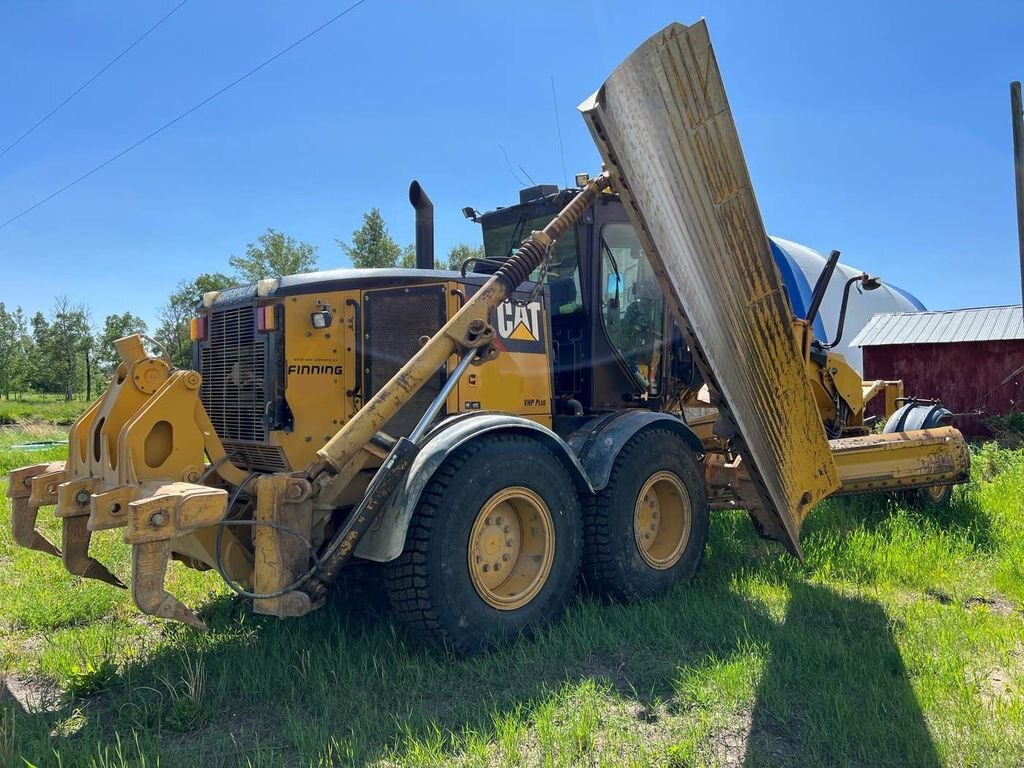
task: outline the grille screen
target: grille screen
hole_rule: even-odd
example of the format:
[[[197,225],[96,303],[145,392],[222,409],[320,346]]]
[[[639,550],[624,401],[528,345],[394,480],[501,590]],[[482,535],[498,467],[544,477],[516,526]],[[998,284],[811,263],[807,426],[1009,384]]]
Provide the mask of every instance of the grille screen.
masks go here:
[[[431,336],[439,330],[446,320],[445,304],[446,296],[444,285],[418,288],[406,288],[369,291],[364,294],[364,316],[367,369],[365,389],[369,396],[375,394],[420,348],[420,336]],[[425,384],[404,408],[383,427],[384,432],[393,436],[407,436],[439,392],[443,382],[442,374],[438,373]]]
[[[225,451],[232,463],[241,468],[271,472],[287,471],[291,469],[281,447],[269,445],[260,445],[230,441],[224,441]]]
[[[267,409],[266,382],[267,341],[265,336],[257,335],[255,325],[255,308],[251,303],[241,306],[211,311],[208,316],[208,338],[201,350],[201,372],[203,379],[200,394],[201,400],[217,433],[224,442],[235,441],[265,442],[267,438],[265,414]]]

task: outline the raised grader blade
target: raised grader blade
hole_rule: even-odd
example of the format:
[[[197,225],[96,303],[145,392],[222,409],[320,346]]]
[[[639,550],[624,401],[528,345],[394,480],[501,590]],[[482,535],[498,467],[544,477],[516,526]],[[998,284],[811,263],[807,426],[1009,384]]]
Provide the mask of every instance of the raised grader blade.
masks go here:
[[[829,445],[807,373],[811,334],[804,321],[793,322],[783,285],[771,252],[706,24],[703,20],[691,26],[672,23],[633,52],[580,108],[632,222],[645,247],[719,411],[715,431],[738,456],[721,480],[751,513],[763,534],[784,542],[792,553],[802,558],[798,534],[803,520],[815,503],[841,489],[848,492],[965,481],[969,464],[962,436],[954,429],[937,435],[929,431],[848,438]]]

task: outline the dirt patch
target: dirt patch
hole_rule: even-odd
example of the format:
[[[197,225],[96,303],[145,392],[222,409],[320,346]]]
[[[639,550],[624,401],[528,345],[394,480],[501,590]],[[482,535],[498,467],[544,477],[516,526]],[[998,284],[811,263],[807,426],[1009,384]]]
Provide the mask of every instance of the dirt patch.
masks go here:
[[[1011,700],[1014,688],[1009,670],[997,667],[989,672],[982,681],[981,700],[986,707],[991,708],[998,703],[1005,703]]]
[[[764,756],[770,756],[772,761],[787,765],[793,763],[798,753],[797,745],[793,741],[793,736],[784,729],[778,721],[763,713],[755,717],[754,712],[745,710],[734,716],[725,727],[714,731],[709,738],[713,760],[717,764],[731,768],[747,764],[750,760],[750,752],[759,757],[753,762],[763,762]]]
[[[1004,617],[1012,615],[1015,610],[1015,605],[1002,595],[997,594],[991,597],[979,596],[973,596],[966,599],[964,605],[968,609],[978,608],[985,609],[996,615]]]
[[[725,727],[712,733],[709,739],[713,761],[716,764],[731,768],[742,766],[745,762],[753,724],[752,711],[745,711],[735,716],[733,720]]]
[[[26,713],[52,712],[59,709],[63,691],[53,682],[45,679],[25,677],[15,674],[0,675],[0,702],[11,699]]]
[[[582,665],[582,675],[596,679],[603,679],[610,683],[615,689],[621,692],[631,692],[633,687],[627,674],[628,660],[625,654],[605,651],[594,651],[587,656]]]

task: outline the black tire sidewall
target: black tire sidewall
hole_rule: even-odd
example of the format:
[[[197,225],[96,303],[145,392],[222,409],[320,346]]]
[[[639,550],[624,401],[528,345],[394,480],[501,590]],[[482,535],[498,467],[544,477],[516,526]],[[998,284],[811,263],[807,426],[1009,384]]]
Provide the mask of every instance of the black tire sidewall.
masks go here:
[[[707,536],[709,516],[706,492],[702,475],[691,447],[679,436],[665,430],[652,430],[638,433],[626,444],[616,460],[608,487],[602,492],[605,502],[602,521],[591,521],[607,527],[607,538],[611,550],[601,567],[593,571],[598,577],[597,591],[624,600],[643,600],[662,594],[677,584],[691,579],[698,569],[703,556]],[[644,560],[635,538],[634,524],[635,506],[640,491],[651,476],[660,471],[672,472],[680,481],[689,498],[691,518],[689,536],[679,560],[670,568],[655,569]]]
[[[560,615],[573,591],[578,574],[582,547],[582,527],[579,503],[573,482],[557,457],[548,448],[533,440],[490,441],[459,469],[459,474],[440,491],[441,508],[436,510],[432,540],[433,557],[427,561],[427,589],[443,626],[455,629],[472,645],[483,647],[503,638],[515,637],[529,628],[551,620]],[[548,506],[553,524],[555,549],[551,568],[544,585],[529,603],[515,610],[499,610],[485,602],[472,583],[468,560],[470,534],[479,512],[496,493],[511,486],[521,486],[537,493]]]

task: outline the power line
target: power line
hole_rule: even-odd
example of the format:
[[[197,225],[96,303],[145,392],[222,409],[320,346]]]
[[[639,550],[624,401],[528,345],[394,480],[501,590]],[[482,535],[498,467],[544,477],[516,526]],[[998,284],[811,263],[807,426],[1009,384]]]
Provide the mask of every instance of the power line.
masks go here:
[[[182,0],[158,21],[137,38],[104,66],[69,95],[49,112],[41,118],[13,142],[0,152],[0,157],[2,157],[43,124],[129,52],[160,26],[177,11],[189,1]]]
[[[161,126],[93,168],[4,222],[0,225],[2,229],[61,194],[153,138],[248,78],[365,3],[368,0],[358,0],[336,15],[312,30],[234,80]]]

